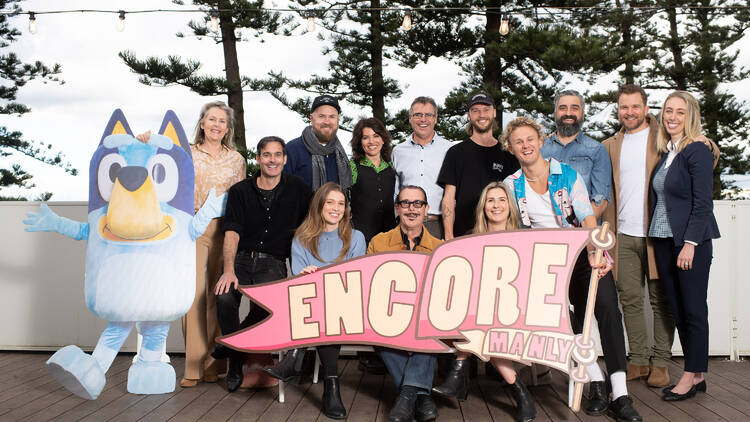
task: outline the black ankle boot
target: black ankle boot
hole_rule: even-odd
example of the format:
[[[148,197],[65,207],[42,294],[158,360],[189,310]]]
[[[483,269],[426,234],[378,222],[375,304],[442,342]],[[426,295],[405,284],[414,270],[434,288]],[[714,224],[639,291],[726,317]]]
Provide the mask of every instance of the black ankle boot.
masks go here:
[[[516,402],[517,408],[516,421],[521,422],[528,422],[534,420],[536,416],[536,411],[531,393],[529,392],[527,388],[517,376],[515,384],[509,384],[512,394]]]
[[[246,357],[244,353],[242,354],[235,352],[230,357],[228,371],[225,380],[228,392],[234,392],[241,386],[243,379],[243,374],[242,367]]]
[[[461,401],[466,400],[468,394],[469,370],[471,363],[470,359],[466,359],[464,360],[454,360],[450,371],[441,385],[432,388],[432,392],[440,396],[447,397],[456,398]]]
[[[291,382],[298,383],[301,375],[302,367],[306,349],[300,348],[287,351],[283,359],[274,366],[264,367],[263,369],[267,374],[284,382]]]
[[[324,379],[323,406],[323,413],[328,417],[334,419],[346,419],[347,413],[340,396],[340,391],[339,376],[326,376]]]
[[[609,406],[609,394],[606,383],[605,381],[598,381],[594,382],[590,382],[589,389],[589,396],[587,405],[584,410],[586,414],[594,416],[601,415],[607,411]]]

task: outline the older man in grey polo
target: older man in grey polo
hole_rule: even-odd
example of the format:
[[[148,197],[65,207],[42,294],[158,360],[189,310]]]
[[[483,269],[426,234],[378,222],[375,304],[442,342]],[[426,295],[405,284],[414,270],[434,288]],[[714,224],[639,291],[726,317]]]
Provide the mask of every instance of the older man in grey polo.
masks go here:
[[[445,238],[441,218],[440,204],[443,196],[443,188],[436,183],[446,152],[454,144],[443,138],[434,131],[437,120],[437,106],[435,100],[429,97],[420,96],[413,100],[410,109],[409,120],[414,132],[407,140],[393,148],[392,155],[392,163],[397,175],[395,192],[399,192],[402,187],[409,185],[421,187],[426,193],[430,212],[425,221],[425,226],[432,235],[439,239]]]

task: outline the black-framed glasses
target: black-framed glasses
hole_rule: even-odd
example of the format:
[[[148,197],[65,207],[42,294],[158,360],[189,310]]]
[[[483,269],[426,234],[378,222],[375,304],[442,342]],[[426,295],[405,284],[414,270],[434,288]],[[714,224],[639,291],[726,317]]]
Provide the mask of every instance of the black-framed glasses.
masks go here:
[[[398,200],[400,201],[396,201],[396,204],[400,206],[403,210],[409,208],[412,204],[415,209],[421,209],[425,204],[426,206],[427,202],[422,200],[416,200],[412,201],[406,200]]]

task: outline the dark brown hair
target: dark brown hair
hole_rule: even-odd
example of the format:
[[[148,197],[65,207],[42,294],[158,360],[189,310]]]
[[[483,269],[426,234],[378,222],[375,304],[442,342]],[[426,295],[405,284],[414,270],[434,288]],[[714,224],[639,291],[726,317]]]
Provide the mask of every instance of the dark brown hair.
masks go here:
[[[383,144],[380,154],[382,159],[387,162],[391,162],[391,153],[392,149],[391,142],[391,136],[383,124],[379,119],[373,117],[360,120],[355,126],[352,133],[351,145],[352,149],[352,157],[355,162],[356,163],[365,158],[366,155],[362,146],[362,137],[364,128],[370,128],[381,137]]]
[[[633,84],[626,84],[619,87],[618,92],[618,102],[621,95],[626,94],[633,94],[637,93],[641,95],[643,102],[644,106],[647,106],[647,94],[645,90],[641,86]]]

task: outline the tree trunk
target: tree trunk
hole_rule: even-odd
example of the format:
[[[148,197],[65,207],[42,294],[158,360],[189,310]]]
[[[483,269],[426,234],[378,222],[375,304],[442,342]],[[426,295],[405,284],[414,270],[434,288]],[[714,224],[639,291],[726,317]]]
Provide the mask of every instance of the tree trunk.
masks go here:
[[[232,7],[229,1],[223,1],[219,3],[219,9],[223,10],[220,14],[220,24],[225,67],[225,75],[227,83],[228,106],[234,110],[234,142],[238,149],[246,155],[247,148],[245,133],[243,97],[236,46],[235,27],[230,11]]]
[[[383,72],[383,43],[382,34],[383,28],[381,12],[379,9],[382,6],[380,0],[372,0],[371,5],[372,9],[371,13],[370,44],[369,48],[370,52],[371,70],[371,86],[372,108],[373,116],[385,123],[386,121],[386,115],[384,102],[386,93]]]
[[[687,90],[687,79],[685,73],[682,56],[682,48],[680,45],[680,40],[677,27],[676,8],[670,6],[667,10],[669,24],[670,28],[669,32],[670,36],[668,43],[669,48],[673,56],[674,64],[674,68],[671,76],[678,90]]]
[[[497,109],[496,121],[502,130],[502,119],[503,109],[501,63],[500,51],[501,47],[501,35],[499,31],[501,23],[501,15],[497,10],[487,11],[485,25],[484,68],[483,81],[486,86],[496,88],[490,90],[493,94]],[[486,0],[486,8],[499,8],[502,4],[502,0]]]
[[[635,82],[634,58],[631,53],[633,52],[633,30],[632,32],[633,16],[631,11],[623,11],[622,18],[620,22],[620,31],[622,35],[622,40],[621,45],[623,49],[623,53],[625,54],[625,69],[621,74],[624,78],[626,84],[634,84]]]

